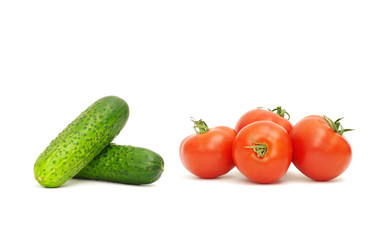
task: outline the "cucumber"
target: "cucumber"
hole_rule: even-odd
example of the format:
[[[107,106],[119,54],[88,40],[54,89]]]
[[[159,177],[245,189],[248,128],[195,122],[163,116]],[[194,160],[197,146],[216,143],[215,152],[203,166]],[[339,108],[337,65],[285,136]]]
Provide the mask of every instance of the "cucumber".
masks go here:
[[[39,156],[34,165],[34,175],[36,180],[44,187],[58,187],[74,176],[91,161],[107,146],[111,143],[113,139],[117,136],[128,120],[129,114],[129,108],[126,102],[120,98],[113,96],[107,96],[98,100],[89,107],[83,112],[59,134]]]
[[[107,147],[92,161],[75,176],[75,178],[90,179],[122,183],[138,185],[141,184],[149,184],[155,182],[160,178],[164,169],[164,161],[160,155],[148,149],[139,147],[112,144]]]

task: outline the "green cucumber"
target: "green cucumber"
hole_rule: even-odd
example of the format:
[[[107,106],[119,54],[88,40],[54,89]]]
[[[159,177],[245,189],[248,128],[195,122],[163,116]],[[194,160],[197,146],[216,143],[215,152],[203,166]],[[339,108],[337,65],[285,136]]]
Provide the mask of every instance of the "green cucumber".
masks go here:
[[[164,167],[164,161],[160,155],[148,149],[139,147],[110,144],[92,161],[74,177],[78,178],[100,180],[104,181],[115,182],[138,185],[139,184],[149,184],[158,180],[162,174]]]
[[[89,107],[83,112],[59,134],[39,156],[34,165],[34,172],[35,178],[43,187],[58,187],[74,176],[99,154],[103,149],[111,143],[113,139],[117,136],[128,120],[129,114],[129,108],[126,102],[120,98],[113,96],[108,96],[98,100]]]

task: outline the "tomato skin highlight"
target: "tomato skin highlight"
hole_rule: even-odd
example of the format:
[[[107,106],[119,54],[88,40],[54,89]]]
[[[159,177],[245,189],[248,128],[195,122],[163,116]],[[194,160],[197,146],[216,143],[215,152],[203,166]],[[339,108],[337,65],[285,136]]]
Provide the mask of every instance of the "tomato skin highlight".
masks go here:
[[[236,136],[236,132],[234,129],[224,126],[219,126],[210,129],[208,132],[200,134],[193,134],[185,138],[180,145],[180,156],[182,163],[187,170],[193,174],[201,178],[210,179],[223,175],[227,173],[234,168],[234,165],[231,153],[232,153],[232,147]]]
[[[294,152],[292,161],[295,166],[299,170],[305,175],[310,178],[317,181],[327,181],[335,178],[342,174],[348,167],[352,158],[352,150],[350,145],[344,136],[338,134],[330,128],[323,116],[312,115],[304,118],[295,125],[290,133],[290,136],[292,140]]]
[[[244,127],[249,124],[258,121],[270,121],[275,123],[281,126],[289,133],[293,127],[291,123],[288,119],[282,117],[271,111],[265,109],[261,109],[257,108],[249,111],[242,115],[238,121],[234,129],[238,132]]]
[[[233,159],[236,166],[241,173],[253,182],[262,183],[272,183],[283,177],[287,171],[291,163],[293,150],[291,140],[286,130],[276,123],[269,121],[258,121],[245,126],[237,135],[236,139],[233,145]],[[254,145],[254,142],[259,143],[264,143],[268,148],[267,152],[264,157],[259,157],[257,153],[252,149],[246,147]]]

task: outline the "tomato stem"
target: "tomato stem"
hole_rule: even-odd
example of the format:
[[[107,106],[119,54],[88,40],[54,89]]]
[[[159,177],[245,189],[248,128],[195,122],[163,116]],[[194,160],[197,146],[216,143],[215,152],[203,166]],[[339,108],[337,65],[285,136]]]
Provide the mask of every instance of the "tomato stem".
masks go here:
[[[257,157],[263,157],[267,154],[268,150],[268,145],[265,143],[259,143],[255,142],[252,136],[251,135],[251,140],[255,145],[248,146],[244,146],[244,148],[250,148],[254,150],[257,154]]]
[[[349,131],[353,131],[355,129],[344,129],[344,128],[340,123],[340,122],[343,118],[343,117],[336,120],[337,121],[333,121],[325,115],[323,116],[326,121],[331,129],[335,132],[340,135],[344,135],[342,134]]]
[[[191,120],[194,124],[194,127],[193,127],[196,132],[196,133],[201,134],[208,132],[210,130],[206,123],[201,119],[200,120],[196,120],[196,119],[192,117]]]
[[[289,121],[290,117],[290,115],[284,108],[283,110],[281,106],[278,106],[278,107],[272,110],[272,112],[275,112],[276,110],[276,114],[284,118],[286,113],[287,116],[289,117],[287,118]]]
[[[271,110],[272,109],[266,108],[267,109],[272,112],[274,112],[278,115],[284,118],[285,118],[285,115],[287,115],[287,120],[290,120],[290,115],[284,108],[283,110],[281,106],[277,106],[276,108]],[[261,109],[265,107],[263,107],[258,107],[258,109]]]

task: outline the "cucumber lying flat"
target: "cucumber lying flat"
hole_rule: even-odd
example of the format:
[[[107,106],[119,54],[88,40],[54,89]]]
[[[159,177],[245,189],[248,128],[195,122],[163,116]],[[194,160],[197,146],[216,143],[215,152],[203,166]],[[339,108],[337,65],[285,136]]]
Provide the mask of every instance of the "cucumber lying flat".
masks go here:
[[[154,182],[159,179],[163,171],[164,166],[164,162],[160,155],[148,149],[138,147],[117,145],[115,144],[111,144],[104,149],[101,153],[76,175],[75,178],[82,178],[130,184],[148,184]]]
[[[115,96],[108,96],[98,100],[83,112],[57,136],[37,159],[34,166],[34,172],[35,178],[43,187],[58,187],[74,176],[83,168],[107,146],[111,143],[113,139],[117,136],[128,120],[129,114],[129,107],[125,101]]]

